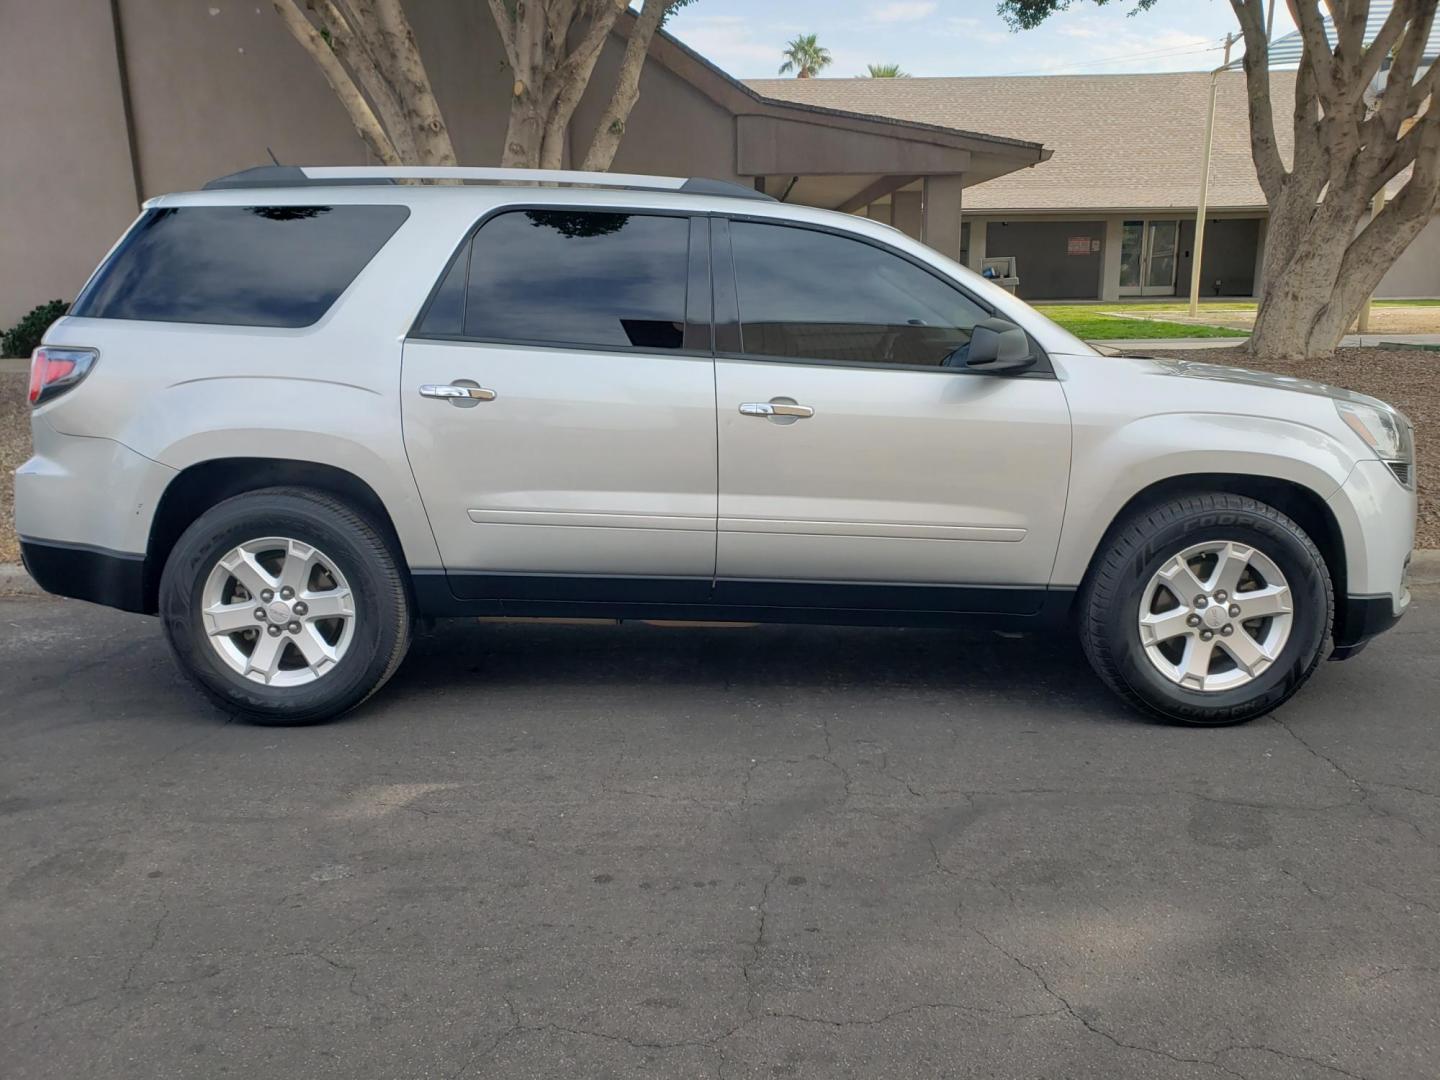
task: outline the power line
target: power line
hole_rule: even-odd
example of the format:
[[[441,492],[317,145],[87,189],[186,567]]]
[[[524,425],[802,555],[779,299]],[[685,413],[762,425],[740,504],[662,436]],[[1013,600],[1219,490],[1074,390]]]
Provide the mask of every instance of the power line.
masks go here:
[[[1219,51],[1224,48],[1224,41],[1217,39],[1212,44],[1189,46],[1174,49],[1130,54],[1085,62],[1056,64],[1041,68],[1003,73],[1000,77],[1039,75],[1061,70],[1099,66],[1141,60],[1156,59],[1184,55],[1195,55]]]

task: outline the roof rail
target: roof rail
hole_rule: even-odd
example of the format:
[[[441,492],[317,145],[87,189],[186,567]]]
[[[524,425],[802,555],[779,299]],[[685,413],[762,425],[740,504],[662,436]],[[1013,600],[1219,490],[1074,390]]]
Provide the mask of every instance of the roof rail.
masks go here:
[[[740,184],[704,178],[684,178],[601,172],[507,168],[440,166],[334,166],[308,167],[271,165],[251,168],[212,180],[205,185],[205,190],[322,185],[383,185],[405,180],[507,184],[536,183],[632,190],[673,191],[692,194],[774,201],[773,197]]]

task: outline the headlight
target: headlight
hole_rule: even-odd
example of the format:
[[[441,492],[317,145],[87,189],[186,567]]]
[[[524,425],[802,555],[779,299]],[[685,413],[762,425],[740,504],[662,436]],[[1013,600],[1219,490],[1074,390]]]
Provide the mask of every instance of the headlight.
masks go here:
[[[1396,412],[1358,403],[1336,399],[1334,403],[1341,418],[1371,449],[1382,460],[1413,465],[1414,454],[1413,438],[1410,426],[1403,416]]]

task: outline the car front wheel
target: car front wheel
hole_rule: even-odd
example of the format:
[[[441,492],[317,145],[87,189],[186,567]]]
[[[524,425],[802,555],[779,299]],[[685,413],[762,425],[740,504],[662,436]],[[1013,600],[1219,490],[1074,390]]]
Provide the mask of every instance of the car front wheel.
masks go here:
[[[160,588],[161,617],[174,655],[191,681],[220,707],[251,722],[275,725],[315,723],[333,718],[361,703],[383,685],[400,665],[410,640],[410,612],[404,581],[393,552],[373,524],[340,501],[318,490],[274,488],[243,494],[221,502],[200,516],[181,536],[165,565]]]
[[[1226,493],[1206,493],[1182,497],[1142,511],[1118,528],[1089,575],[1080,599],[1080,636],[1085,653],[1099,676],[1122,697],[1146,711],[1172,721],[1205,726],[1239,723],[1272,710],[1301,688],[1329,648],[1334,601],[1330,575],[1321,554],[1301,527],[1275,508],[1250,498]]]

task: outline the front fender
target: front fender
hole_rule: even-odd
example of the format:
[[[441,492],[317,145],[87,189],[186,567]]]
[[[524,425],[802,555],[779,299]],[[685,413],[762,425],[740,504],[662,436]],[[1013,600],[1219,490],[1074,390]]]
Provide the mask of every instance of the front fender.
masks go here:
[[[1295,420],[1225,413],[1177,412],[1149,415],[1118,426],[1076,419],[1070,493],[1051,585],[1078,586],[1106,532],[1130,499],[1154,484],[1190,475],[1233,474],[1287,481],[1311,490],[1323,501],[1340,489],[1356,464],[1356,457],[1340,441],[1321,429]]]

